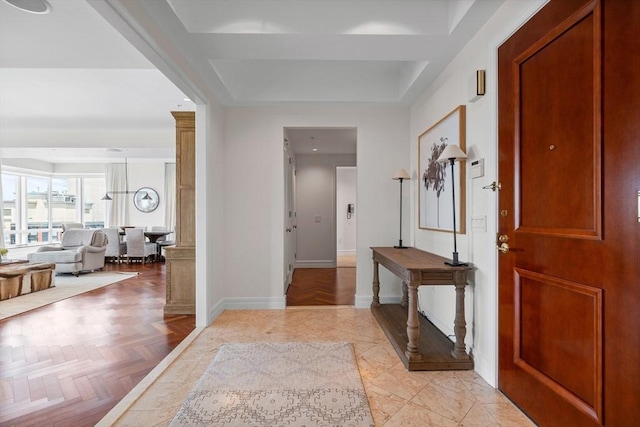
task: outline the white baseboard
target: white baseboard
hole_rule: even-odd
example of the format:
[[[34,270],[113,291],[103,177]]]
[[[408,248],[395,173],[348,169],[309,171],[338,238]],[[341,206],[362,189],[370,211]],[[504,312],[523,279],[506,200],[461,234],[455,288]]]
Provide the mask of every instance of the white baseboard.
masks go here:
[[[354,256],[356,255],[356,251],[355,249],[353,250],[337,250],[337,255],[340,256]]]
[[[335,268],[336,264],[334,260],[297,260],[295,264],[295,268]]]
[[[220,300],[214,307],[213,306],[209,312],[209,324],[211,323],[221,315],[225,308],[224,305],[224,300]]]
[[[474,371],[478,373],[489,385],[495,388],[497,387],[496,369],[483,354],[473,351],[474,367]]]
[[[261,298],[259,297],[255,298],[251,297],[243,298],[225,298],[221,301],[224,310],[246,310],[269,309],[282,309],[286,308],[286,300],[284,296],[280,297],[267,297]]]

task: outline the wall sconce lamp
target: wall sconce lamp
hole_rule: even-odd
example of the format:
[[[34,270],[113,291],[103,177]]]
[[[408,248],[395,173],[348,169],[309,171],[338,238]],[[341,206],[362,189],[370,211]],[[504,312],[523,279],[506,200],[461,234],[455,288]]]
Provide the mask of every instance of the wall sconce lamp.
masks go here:
[[[396,247],[395,245],[394,248],[401,249],[406,249],[408,246],[403,246],[402,237],[402,184],[404,179],[409,180],[410,176],[405,169],[399,169],[394,175],[392,179],[400,181],[400,220],[399,225],[400,223],[399,236],[399,243]]]
[[[484,96],[486,92],[486,74],[485,70],[476,70],[475,74],[469,80],[469,102],[474,102]]]
[[[440,156],[436,161],[444,163],[449,162],[451,166],[452,182],[452,191],[453,213],[453,226],[454,248],[452,261],[445,261],[445,264],[453,266],[466,266],[469,264],[460,262],[458,258],[456,235],[456,213],[455,190],[455,185],[454,164],[456,160],[463,160],[467,158],[467,155],[456,145],[451,144],[446,146],[446,147]]]

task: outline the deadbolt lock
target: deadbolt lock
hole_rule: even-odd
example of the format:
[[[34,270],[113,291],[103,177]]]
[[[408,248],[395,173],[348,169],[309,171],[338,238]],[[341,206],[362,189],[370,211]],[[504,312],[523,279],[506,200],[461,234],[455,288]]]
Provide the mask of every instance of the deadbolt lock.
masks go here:
[[[509,241],[509,237],[506,235],[499,234],[498,237],[498,242],[503,243]]]

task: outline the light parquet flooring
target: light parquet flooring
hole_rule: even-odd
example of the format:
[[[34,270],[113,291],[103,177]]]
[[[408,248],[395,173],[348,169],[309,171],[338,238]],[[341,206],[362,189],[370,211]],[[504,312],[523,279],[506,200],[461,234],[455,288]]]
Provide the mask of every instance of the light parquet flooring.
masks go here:
[[[195,328],[195,318],[191,315],[164,316],[163,309],[165,300],[164,263],[142,265],[108,265],[106,269],[141,272],[136,276],[119,282],[0,321],[0,426],[93,426],[186,337]]]
[[[122,414],[103,426],[164,426],[169,424],[189,392],[201,377],[222,344],[232,342],[349,342],[353,344],[357,363],[376,426],[393,427],[467,427],[471,426],[534,427],[533,423],[497,390],[490,386],[474,371],[407,371],[386,336],[369,310],[350,307],[294,307],[283,310],[239,310],[225,311],[210,325],[202,331]]]

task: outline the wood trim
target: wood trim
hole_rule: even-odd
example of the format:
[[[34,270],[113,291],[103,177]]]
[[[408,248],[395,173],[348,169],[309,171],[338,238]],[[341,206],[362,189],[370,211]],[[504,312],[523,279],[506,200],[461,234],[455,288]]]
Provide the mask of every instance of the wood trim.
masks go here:
[[[515,286],[514,293],[514,346],[513,359],[515,364],[582,412],[597,421],[602,421],[603,399],[603,293],[601,289],[572,282],[517,268],[514,272],[514,282]],[[593,346],[595,354],[594,367],[594,386],[593,394],[594,406],[590,405],[547,375],[529,364],[522,356],[521,352],[522,348],[522,290],[521,286],[523,277],[544,282],[549,285],[569,290],[593,298],[594,322],[595,339]]]
[[[603,165],[602,152],[603,134],[602,125],[603,91],[602,82],[603,64],[601,40],[602,28],[601,6],[599,0],[593,0],[585,5],[543,36],[535,43],[515,58],[513,62],[514,89],[513,94],[514,104],[514,159],[521,159],[521,107],[520,103],[521,91],[521,66],[525,62],[586,18],[593,14],[593,53],[594,57],[593,68],[594,81],[593,94],[593,163],[594,175],[592,193],[594,219],[591,229],[572,229],[545,227],[530,227],[521,225],[521,182],[516,178],[514,184],[515,209],[514,213],[515,231],[525,233],[542,234],[560,236],[571,238],[602,240],[602,169]],[[517,178],[521,176],[520,161],[515,161],[513,168]]]

